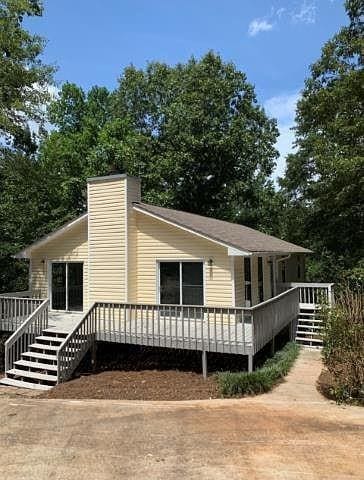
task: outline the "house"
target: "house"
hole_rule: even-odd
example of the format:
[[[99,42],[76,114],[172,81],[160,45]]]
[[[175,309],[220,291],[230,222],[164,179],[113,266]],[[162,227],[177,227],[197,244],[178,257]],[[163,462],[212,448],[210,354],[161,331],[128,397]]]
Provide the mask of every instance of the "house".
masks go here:
[[[305,257],[309,250],[247,227],[197,215],[142,203],[140,179],[122,174],[88,179],[88,212],[19,252],[17,257],[29,259],[29,291],[25,297],[9,294],[0,298],[0,324],[3,330],[16,331],[7,343],[6,359],[7,381],[27,383],[43,387],[68,378],[84,354],[98,340],[201,350],[204,374],[206,372],[206,351],[238,353],[249,356],[249,370],[253,369],[253,355],[272,340],[279,331],[289,325],[294,329],[304,295],[313,312],[319,291],[330,297],[330,284],[305,285]],[[40,374],[39,369],[47,372]]]

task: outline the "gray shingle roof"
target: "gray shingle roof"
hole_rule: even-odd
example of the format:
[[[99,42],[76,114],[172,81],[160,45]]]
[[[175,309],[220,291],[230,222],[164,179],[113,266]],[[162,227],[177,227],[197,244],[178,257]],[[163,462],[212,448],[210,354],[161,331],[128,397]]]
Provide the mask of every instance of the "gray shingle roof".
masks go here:
[[[237,249],[251,253],[255,253],[259,252],[266,253],[270,252],[275,253],[311,253],[311,250],[296,245],[266,234],[245,226],[185,212],[146,204],[145,203],[133,202],[134,206],[144,212],[152,215],[186,229]]]

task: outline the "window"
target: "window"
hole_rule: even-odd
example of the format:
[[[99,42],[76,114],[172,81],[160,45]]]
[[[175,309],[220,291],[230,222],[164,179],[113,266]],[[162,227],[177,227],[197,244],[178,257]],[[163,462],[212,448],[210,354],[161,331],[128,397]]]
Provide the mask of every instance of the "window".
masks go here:
[[[258,292],[259,302],[263,302],[264,298],[264,294],[263,275],[263,259],[262,257],[258,257]]]
[[[181,261],[179,262],[159,262],[159,280],[160,304],[204,305],[203,284],[203,262],[189,262]]]
[[[251,259],[248,257],[244,257],[244,270],[245,290],[245,300],[246,306],[251,306],[251,299],[252,301],[251,294]]]
[[[274,288],[274,264],[273,266],[274,259],[272,258],[269,262],[269,269],[270,281],[271,293],[271,297],[272,299],[275,295]]]
[[[297,268],[297,278],[300,279],[301,279],[301,264],[300,259],[298,259]]]
[[[287,282],[286,281],[286,266],[285,261],[282,261],[281,264],[281,278],[283,283]]]
[[[58,310],[83,311],[83,264],[79,262],[53,262],[51,265],[51,308],[54,310]]]

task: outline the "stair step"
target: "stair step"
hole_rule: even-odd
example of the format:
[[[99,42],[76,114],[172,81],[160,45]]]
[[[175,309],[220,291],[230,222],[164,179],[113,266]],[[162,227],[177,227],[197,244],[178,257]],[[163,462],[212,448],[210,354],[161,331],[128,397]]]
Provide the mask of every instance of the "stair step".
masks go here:
[[[322,339],[309,338],[301,337],[296,337],[295,340],[298,341],[313,342],[322,344]]]
[[[46,329],[41,332],[46,336],[57,336],[66,338],[70,332],[60,330],[50,329]]]
[[[65,340],[62,338],[57,337],[45,336],[41,335],[43,336],[37,336],[36,338],[37,344],[39,341],[52,342],[56,342],[60,344]]]
[[[22,380],[16,380],[12,378],[3,378],[1,379],[0,380],[0,385],[22,388],[41,390],[48,390],[52,388],[52,386],[33,383],[21,381]]]
[[[36,349],[44,350],[53,351],[55,355],[56,353],[60,348],[60,346],[55,346],[43,344],[33,343],[35,344],[30,344],[29,347],[31,349],[33,348]]]
[[[322,331],[322,327],[317,325],[309,325],[298,323],[297,328],[298,329],[309,329]]]
[[[34,362],[26,360],[19,360],[15,362],[14,361],[14,365],[19,366],[36,369],[37,370],[46,370],[50,371],[57,372],[57,365],[47,364],[38,362]]]
[[[308,331],[304,331],[297,329],[296,334],[298,336],[302,335],[317,336],[321,337],[321,332]]]
[[[25,357],[37,358],[38,359],[54,361],[56,360],[56,356],[54,355],[50,355],[42,353],[35,352],[31,352],[27,351],[28,352],[23,352],[21,355]]]
[[[321,314],[318,312],[307,312],[301,309],[299,313],[306,316],[313,316]]]
[[[57,381],[57,378],[53,375],[49,375],[36,372],[31,372],[23,370],[15,369],[11,369],[6,372],[7,377],[8,375],[27,378],[42,381],[46,381],[51,382],[53,383]]]
[[[308,319],[300,317],[298,318],[298,322],[307,322],[311,323],[322,324],[323,322],[322,320],[318,319]]]

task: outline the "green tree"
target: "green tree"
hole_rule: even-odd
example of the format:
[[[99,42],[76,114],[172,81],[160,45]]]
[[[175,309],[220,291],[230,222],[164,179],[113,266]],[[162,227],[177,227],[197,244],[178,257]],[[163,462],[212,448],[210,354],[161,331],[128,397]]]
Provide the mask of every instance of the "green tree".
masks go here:
[[[128,121],[123,119],[114,119],[111,115],[111,95],[105,87],[92,87],[87,94],[79,87],[70,83],[65,83],[59,94],[59,98],[52,103],[49,108],[49,119],[56,129],[43,139],[39,151],[38,166],[48,180],[50,192],[59,207],[54,212],[54,216],[63,222],[86,210],[86,177],[107,174],[110,170],[112,164],[121,170],[124,170],[124,160],[130,156],[129,138],[133,138],[134,134]]]
[[[32,35],[24,29],[22,24],[25,16],[42,16],[42,2],[38,0],[0,0],[0,136],[4,137],[9,144],[23,137],[29,120],[40,122],[43,118],[44,111],[43,107],[49,99],[48,87],[52,81],[53,67],[42,64],[39,59],[44,47],[44,40],[36,35]]]
[[[210,52],[199,60],[192,58],[185,64],[170,66],[160,63],[150,63],[145,70],[139,70],[132,66],[127,68],[119,80],[119,86],[113,96],[113,117],[119,119],[129,119],[138,136],[132,147],[132,152],[125,162],[126,171],[143,178],[144,199],[158,204],[267,228],[272,225],[272,216],[266,222],[268,215],[261,215],[275,200],[275,192],[269,179],[277,154],[274,146],[278,133],[275,121],[268,118],[257,102],[253,86],[247,82],[246,76],[230,63],[224,63],[218,55]]]
[[[28,16],[40,16],[42,12],[42,2],[37,0],[0,0],[0,182],[0,291],[22,288],[26,284],[24,264],[15,261],[11,256],[15,251],[34,238],[41,232],[42,216],[47,204],[47,198],[45,194],[44,181],[39,182],[35,160],[36,143],[28,122],[33,121],[41,124],[44,119],[44,105],[50,99],[49,90],[54,68],[41,63],[39,57],[43,50],[44,40],[36,35],[32,35],[23,28],[23,19]]]
[[[364,125],[363,106],[364,94],[363,57],[364,47],[363,26],[364,4],[362,0],[346,0],[345,5],[350,21],[349,25],[344,27],[330,40],[324,45],[320,59],[311,66],[311,76],[306,81],[302,96],[297,108],[296,123],[296,140],[298,152],[288,157],[285,177],[280,182],[289,204],[287,234],[292,240],[301,241],[306,238],[307,244],[317,252],[311,265],[311,277],[318,280],[339,278],[343,271],[354,267],[363,256],[363,225],[364,173],[363,139]]]

